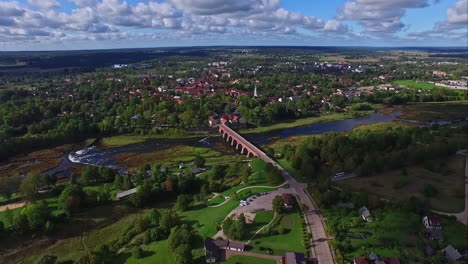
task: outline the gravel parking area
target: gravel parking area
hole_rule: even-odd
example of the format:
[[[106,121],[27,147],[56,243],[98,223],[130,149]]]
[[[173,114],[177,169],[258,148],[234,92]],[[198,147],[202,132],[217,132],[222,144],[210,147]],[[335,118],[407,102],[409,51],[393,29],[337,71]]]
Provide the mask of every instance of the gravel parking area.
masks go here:
[[[244,206],[239,206],[234,209],[228,216],[229,217],[233,215],[239,215],[243,212],[247,219],[254,220],[250,217],[255,217],[255,213],[262,210],[267,211],[272,210],[272,201],[276,196],[280,196],[285,193],[294,193],[289,189],[281,188],[274,191],[270,191],[265,195],[259,196],[255,199],[251,197],[247,199],[249,202],[249,204]]]

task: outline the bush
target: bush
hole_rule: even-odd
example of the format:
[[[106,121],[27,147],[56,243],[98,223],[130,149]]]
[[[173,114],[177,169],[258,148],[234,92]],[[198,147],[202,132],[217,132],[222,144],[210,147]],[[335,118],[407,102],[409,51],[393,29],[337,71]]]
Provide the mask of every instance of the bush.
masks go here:
[[[57,260],[57,257],[53,255],[44,255],[46,256],[42,256],[38,261],[37,264],[55,264]]]
[[[437,196],[439,192],[433,185],[429,184],[425,184],[424,186],[423,193],[426,197],[432,198]]]
[[[142,247],[137,247],[132,251],[132,255],[135,259],[139,259],[143,257],[143,253],[144,253],[142,249],[140,248]]]

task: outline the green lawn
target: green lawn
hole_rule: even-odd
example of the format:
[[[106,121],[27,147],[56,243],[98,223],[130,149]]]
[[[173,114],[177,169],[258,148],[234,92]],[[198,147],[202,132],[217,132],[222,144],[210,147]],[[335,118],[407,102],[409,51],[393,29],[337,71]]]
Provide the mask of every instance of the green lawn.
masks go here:
[[[468,249],[468,228],[459,222],[454,219],[447,218],[443,217],[442,220],[442,232],[444,236],[444,242],[453,246],[461,252]]]
[[[211,237],[217,233],[221,224],[224,219],[238,204],[238,202],[232,200],[219,207],[214,208],[208,207],[203,207],[203,205],[195,205],[192,209],[181,214],[182,220],[188,224],[192,225],[198,232],[203,239],[207,237]]]
[[[168,245],[168,240],[160,241],[154,243],[149,244],[151,245],[143,245],[142,248],[144,251],[144,257],[139,259],[135,259],[130,252],[126,252],[120,255],[120,261],[116,261],[116,263],[135,264],[152,264],[156,263],[173,264],[177,264],[174,256]]]
[[[227,260],[228,261],[220,262],[220,264],[227,264],[274,264],[277,263],[273,260],[264,259],[252,257],[244,256],[234,256]]]
[[[274,216],[274,212],[272,211],[261,211],[257,213],[255,217],[254,223],[248,225],[248,235],[246,240],[250,239],[255,233],[257,231],[261,228],[269,223],[270,223]]]
[[[283,255],[287,251],[301,252],[305,253],[306,250],[303,244],[303,240],[302,219],[298,213],[294,211],[292,211],[282,216],[282,217],[278,225],[273,228],[274,232],[278,230],[280,225],[288,231],[284,234],[277,234],[273,235],[267,234],[259,234],[252,240],[250,244],[253,248],[252,252],[265,253],[266,248],[272,249],[274,255]]]
[[[211,206],[220,204],[225,201],[224,197],[221,195],[220,195],[209,201],[208,202],[209,206],[210,204]]]
[[[418,82],[410,80],[399,80],[392,82],[395,84],[407,87],[409,88],[426,90],[439,89],[446,89],[446,88],[438,86],[425,82]]]
[[[187,138],[200,137],[200,135],[189,135],[184,131],[175,131],[177,132],[158,135],[122,135],[102,138],[100,142],[102,146],[109,147],[114,147],[143,142],[146,141],[155,139],[174,138]]]

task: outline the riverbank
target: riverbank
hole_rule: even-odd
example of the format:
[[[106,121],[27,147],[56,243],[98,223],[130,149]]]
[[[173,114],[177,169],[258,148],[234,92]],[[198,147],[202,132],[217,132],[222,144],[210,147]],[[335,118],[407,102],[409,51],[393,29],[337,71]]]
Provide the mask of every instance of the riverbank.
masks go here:
[[[402,115],[398,116],[398,118],[406,120],[411,120],[425,122],[434,122],[464,120],[468,117],[468,100],[458,101],[434,102],[413,103],[397,107],[402,110]]]
[[[122,146],[132,144],[139,143],[151,140],[160,139],[179,139],[196,138],[213,135],[211,134],[195,134],[182,133],[178,134],[172,134],[150,135],[121,135],[102,138],[99,143],[99,149],[103,149]]]
[[[376,112],[378,109],[374,110],[368,111],[358,111],[339,113],[322,114],[322,115],[311,117],[297,119],[279,123],[272,124],[268,126],[264,126],[260,127],[243,129],[237,131],[242,134],[271,132],[271,131],[297,127],[309,125],[317,123],[331,122],[336,121],[353,118],[365,116]]]
[[[61,163],[62,156],[69,152],[80,148],[84,146],[84,142],[79,144],[68,144],[48,149],[44,149],[31,152],[25,155],[21,155],[15,156],[10,158],[8,162],[0,164],[0,177],[8,177],[20,175],[26,175],[32,173],[38,173],[42,172],[47,171],[56,167]]]

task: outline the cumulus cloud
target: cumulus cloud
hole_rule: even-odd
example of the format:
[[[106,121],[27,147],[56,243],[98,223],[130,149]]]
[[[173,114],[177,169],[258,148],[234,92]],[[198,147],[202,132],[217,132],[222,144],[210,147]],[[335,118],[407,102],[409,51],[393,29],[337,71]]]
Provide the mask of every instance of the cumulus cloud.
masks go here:
[[[21,6],[18,2],[14,2],[8,1],[10,2],[0,2],[0,16],[10,17],[13,16],[21,16],[25,13],[25,9],[21,7]]]
[[[368,32],[387,33],[393,33],[402,29],[405,25],[401,22],[401,18],[405,15],[406,9],[411,8],[423,8],[429,5],[429,0],[352,0],[354,1],[346,2],[339,10],[338,18],[344,20],[357,20]]]
[[[36,7],[40,9],[47,10],[51,10],[60,7],[60,4],[55,0],[27,0],[27,2],[31,5]]]
[[[228,0],[169,0],[173,5],[187,13],[199,15],[204,15],[225,14],[242,12],[243,13],[252,13],[261,12],[267,10],[273,10],[278,8],[282,0],[234,0],[236,1]]]
[[[431,30],[417,31],[408,33],[406,37],[410,39],[423,40],[438,39],[443,38],[448,39],[463,40],[468,41],[468,0],[460,0],[446,10],[446,20],[437,22]],[[464,32],[459,32],[460,29]]]
[[[468,25],[468,0],[461,0],[457,2],[456,1],[455,5],[447,9],[446,14],[447,17],[445,21],[437,23],[435,26],[435,30],[449,30],[463,28],[467,29]]]
[[[281,0],[142,0],[138,1],[122,0],[23,0],[9,0],[0,3],[0,42],[6,43],[67,42],[91,40],[95,41],[132,40],[177,40],[181,43],[187,43],[182,40],[215,42],[224,41],[228,44],[240,40],[244,43],[263,42],[272,40],[285,41],[315,41],[328,38],[339,39],[371,39],[394,33],[405,27],[401,20],[408,8],[422,8],[436,0],[348,0],[339,10],[335,19],[326,21],[313,16],[291,11],[281,7]],[[462,0],[447,11],[447,19],[438,23],[438,30],[460,28],[466,20],[466,4],[468,0]],[[347,20],[357,21],[365,28],[365,32],[354,32],[347,26]],[[63,11],[59,8],[61,3],[66,9],[71,5],[71,10]],[[421,38],[415,33],[411,38]],[[427,32],[422,34],[436,34]]]

